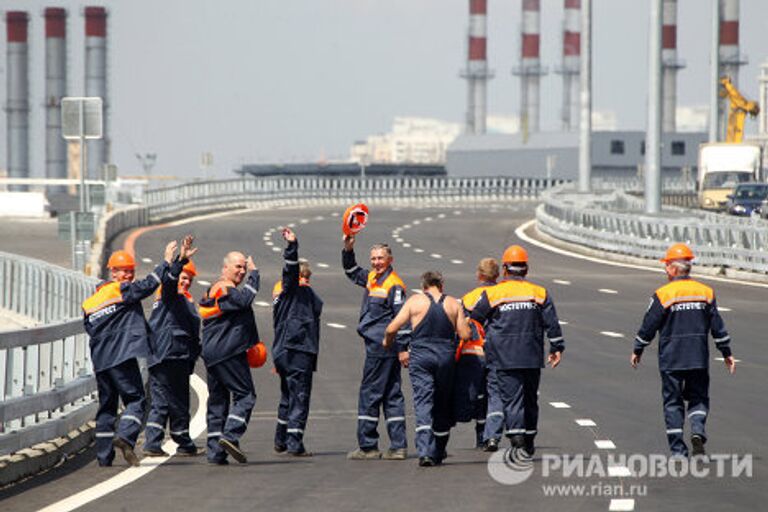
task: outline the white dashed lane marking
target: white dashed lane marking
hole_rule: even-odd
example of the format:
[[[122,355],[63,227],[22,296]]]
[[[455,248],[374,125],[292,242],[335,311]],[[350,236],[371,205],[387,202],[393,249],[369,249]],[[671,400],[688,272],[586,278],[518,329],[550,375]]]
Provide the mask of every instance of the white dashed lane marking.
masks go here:
[[[624,466],[608,466],[607,471],[609,477],[631,477],[631,472],[628,467]]]
[[[718,361],[723,362],[724,360],[724,358],[722,357],[715,357],[715,360]],[[742,360],[734,358],[734,362],[738,363],[742,361]]]
[[[401,245],[406,248],[410,248],[412,244],[405,242]]]
[[[395,238],[395,241],[399,243],[403,243],[405,241],[401,238]]]
[[[274,243],[271,241],[267,241],[265,244],[268,246],[274,246]]]
[[[339,213],[338,212],[334,212],[330,215],[333,217],[338,217],[339,215]]]
[[[442,213],[438,215],[439,220],[440,219],[443,219],[447,216],[443,213]]]
[[[560,409],[570,408],[572,407],[568,404],[564,402],[550,402],[550,405],[555,408]]]
[[[197,283],[202,286],[210,286],[211,284],[211,282],[203,280],[198,280]]]
[[[269,307],[272,305],[267,302],[263,301],[258,301],[254,302],[255,305],[261,307]]]
[[[305,224],[309,223],[309,219],[301,219],[300,222],[301,224]]]
[[[430,256],[433,258],[437,259],[441,259],[442,257],[442,255],[436,253],[432,253]]]
[[[294,228],[296,225],[296,223],[291,223],[287,225],[287,227],[292,228]]]
[[[422,222],[419,220],[415,220],[411,223],[414,225],[418,225]]]
[[[413,248],[414,252],[419,253],[423,253],[424,251],[423,249],[417,248]]]
[[[457,259],[452,259],[451,262],[452,264],[456,264],[459,265],[464,263],[463,260]]]
[[[462,212],[457,210],[458,211],[453,211],[453,215],[461,215]]]
[[[330,266],[328,264],[324,263],[317,263],[317,266],[320,268],[329,268]]]
[[[567,285],[571,285],[571,281],[559,279],[553,279],[553,282],[556,284]]]
[[[613,441],[609,440],[595,440],[594,442],[595,446],[599,449],[615,449],[616,447]]]
[[[723,312],[730,312],[733,310],[730,308],[726,307],[718,306],[718,311]]]
[[[618,294],[618,291],[612,289],[602,288],[598,290],[600,293],[609,294]]]
[[[329,327],[337,329],[345,329],[346,327],[345,325],[336,323],[327,323],[326,325]]]
[[[629,512],[634,511],[635,507],[635,499],[611,499],[609,507],[609,512]]]
[[[280,252],[282,250],[278,247],[272,247],[272,251],[276,252]]]
[[[152,259],[148,258],[142,258],[142,260],[141,261],[145,263],[152,263]]]
[[[569,323],[568,321],[560,320],[557,322],[561,325],[568,325]]]
[[[625,338],[624,334],[611,331],[601,331],[600,334],[601,334],[608,337],[617,338]]]
[[[584,418],[586,419],[576,419],[575,421],[577,425],[584,427],[592,427],[596,426],[596,424],[593,420]]]

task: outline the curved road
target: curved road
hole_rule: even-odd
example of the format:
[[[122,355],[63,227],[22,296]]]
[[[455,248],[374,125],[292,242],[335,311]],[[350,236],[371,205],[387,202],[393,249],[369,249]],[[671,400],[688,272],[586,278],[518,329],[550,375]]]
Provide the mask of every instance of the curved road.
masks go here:
[[[316,457],[294,460],[271,452],[280,381],[265,367],[254,371],[258,400],[243,446],[250,459],[246,466],[212,467],[202,459],[171,459],[143,477],[85,505],[81,510],[350,510],[496,510],[512,508],[559,511],[594,510],[759,510],[768,497],[765,482],[768,364],[762,333],[767,288],[723,282],[712,282],[733,340],[734,355],[741,361],[734,376],[727,375],[720,361],[712,361],[711,378],[710,454],[753,455],[753,473],[735,478],[727,477],[627,477],[623,467],[566,478],[560,470],[542,476],[542,468],[563,455],[607,458],[640,454],[666,454],[666,446],[654,342],[637,372],[628,367],[632,340],[653,289],[664,282],[663,274],[602,264],[558,254],[523,241],[531,256],[531,280],[549,288],[563,322],[567,348],[561,368],[543,371],[537,459],[532,476],[518,485],[501,484],[489,476],[488,454],[473,450],[474,428],[466,423],[453,430],[447,463],[437,468],[418,468],[412,443],[413,421],[409,382],[404,371],[411,455],[409,461],[347,461],[344,454],[355,447],[356,403],[364,350],[355,330],[362,291],[344,277],[340,262],[339,214],[326,207],[219,215],[148,231],[135,241],[142,276],[159,260],[165,241],[192,232],[202,249],[195,261],[201,273],[193,290],[196,298],[217,275],[221,257],[231,249],[253,254],[262,272],[262,288],[256,300],[257,319],[263,338],[271,341],[271,287],[280,276],[282,243],[277,226],[294,223],[300,242],[300,254],[313,262],[313,285],[325,302],[320,356],[306,441]],[[368,229],[358,238],[358,261],[364,264],[369,244],[381,240],[393,244],[396,268],[411,289],[418,287],[418,276],[429,268],[443,271],[449,294],[460,295],[474,286],[474,266],[482,256],[499,256],[508,243],[522,243],[515,231],[533,216],[530,202],[510,206],[423,208],[373,207]],[[124,472],[122,462],[105,471],[98,468],[88,452],[43,476],[0,492],[3,511],[39,510]],[[500,464],[490,465],[503,480],[520,474]],[[560,492],[582,493],[577,496],[549,495]],[[205,378],[201,363],[197,373]],[[557,487],[574,484],[581,488]]]

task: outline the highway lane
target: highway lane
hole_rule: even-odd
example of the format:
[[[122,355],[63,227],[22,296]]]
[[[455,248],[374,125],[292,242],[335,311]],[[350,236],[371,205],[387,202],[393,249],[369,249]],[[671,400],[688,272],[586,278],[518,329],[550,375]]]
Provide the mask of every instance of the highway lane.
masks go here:
[[[121,510],[135,500],[148,511],[182,503],[191,510],[227,507],[238,510],[256,508],[353,510],[364,508],[470,508],[483,510],[516,504],[538,510],[607,510],[611,497],[544,498],[542,484],[567,482],[564,478],[533,476],[523,484],[505,487],[487,476],[487,455],[471,450],[472,428],[464,424],[454,432],[447,466],[430,470],[418,469],[413,458],[406,462],[350,462],[343,455],[355,445],[356,398],[364,350],[354,331],[361,292],[344,278],[341,272],[339,219],[327,208],[247,213],[201,221],[146,233],[137,242],[138,257],[158,261],[165,240],[192,231],[203,248],[197,260],[201,281],[213,281],[225,251],[250,248],[264,274],[258,301],[268,303],[272,284],[279,278],[281,241],[276,226],[295,222],[301,244],[301,255],[315,263],[313,285],[327,303],[322,322],[343,325],[344,329],[325,326],[312,406],[314,412],[308,428],[307,445],[317,453],[313,460],[292,460],[270,454],[278,387],[277,378],[264,368],[254,372],[259,398],[244,446],[252,462],[245,467],[214,468],[197,461],[173,459],[144,478],[84,508],[96,510]],[[611,439],[621,453],[665,453],[658,378],[652,349],[647,352],[642,370],[634,372],[627,366],[632,338],[654,287],[663,282],[663,275],[580,261],[531,247],[532,280],[549,287],[559,309],[568,346],[562,368],[544,373],[541,394],[542,413],[539,442],[541,453],[599,454],[595,439]],[[755,475],[753,479],[643,479],[649,494],[636,500],[637,510],[694,509],[713,503],[722,508],[753,505],[766,497],[760,465],[766,451],[762,438],[766,416],[763,397],[765,356],[760,347],[761,289],[715,283],[720,303],[734,309],[724,315],[734,336],[735,355],[744,360],[735,377],[727,377],[714,362],[712,385],[711,451],[756,454]],[[516,240],[514,230],[533,215],[529,204],[512,207],[486,208],[403,209],[373,208],[371,224],[358,243],[359,262],[364,263],[368,245],[380,239],[394,244],[396,267],[410,288],[416,287],[420,272],[432,267],[446,272],[449,292],[459,295],[474,285],[474,263],[484,255],[498,256],[506,244]],[[93,484],[121,470],[98,471],[92,464],[2,503],[6,510],[33,510]],[[271,341],[271,313],[268,307],[256,306],[262,338]],[[580,427],[575,419],[593,419],[597,427]],[[589,478],[587,482],[619,483],[619,478]],[[555,410],[550,401],[566,402],[571,408]],[[409,436],[414,426],[408,397]],[[138,274],[149,272],[152,264],[145,262]],[[611,337],[600,332],[621,333],[623,338]],[[393,229],[409,224],[394,236]],[[196,284],[196,297],[205,288]],[[623,479],[625,486],[638,481]]]

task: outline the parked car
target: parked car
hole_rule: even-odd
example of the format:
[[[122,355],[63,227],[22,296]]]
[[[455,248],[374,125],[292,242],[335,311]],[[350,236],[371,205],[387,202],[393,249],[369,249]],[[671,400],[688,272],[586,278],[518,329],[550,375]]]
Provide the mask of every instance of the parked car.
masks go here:
[[[768,200],[768,184],[764,183],[753,183],[742,183],[737,185],[732,194],[727,195],[728,199],[726,206],[726,210],[730,215],[745,216],[749,216],[753,214],[760,214],[763,209],[763,202]]]

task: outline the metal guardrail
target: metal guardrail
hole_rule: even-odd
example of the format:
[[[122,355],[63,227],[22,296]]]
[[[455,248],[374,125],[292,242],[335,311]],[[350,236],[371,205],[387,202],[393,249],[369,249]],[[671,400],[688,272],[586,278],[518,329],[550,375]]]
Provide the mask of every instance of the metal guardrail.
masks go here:
[[[542,203],[536,210],[537,225],[541,231],[556,238],[601,250],[645,258],[658,259],[672,242],[688,242],[696,254],[698,264],[763,273],[768,272],[768,222],[760,219],[739,218],[672,207],[667,207],[662,215],[654,216],[643,214],[643,200],[618,191],[606,193],[578,194],[563,186],[545,194]]]
[[[96,412],[93,397],[96,387],[93,377],[87,338],[84,333],[80,307],[81,301],[91,293],[96,281],[81,274],[41,261],[0,252],[0,308],[24,316],[39,325],[28,328],[0,332],[0,456],[64,435],[81,425]]]

